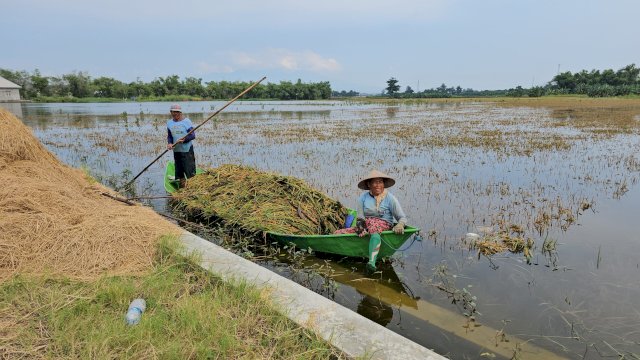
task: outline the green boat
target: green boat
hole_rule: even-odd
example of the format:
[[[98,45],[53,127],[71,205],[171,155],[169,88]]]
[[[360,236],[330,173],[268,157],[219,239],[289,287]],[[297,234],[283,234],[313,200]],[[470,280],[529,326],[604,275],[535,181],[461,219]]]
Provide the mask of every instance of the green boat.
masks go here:
[[[175,180],[175,164],[173,161],[169,161],[166,166],[164,178],[164,187],[167,192],[171,194],[179,189],[179,180]],[[197,167],[196,174],[200,174],[205,171]]]
[[[344,256],[368,258],[369,254],[368,251],[370,235],[360,237],[356,234],[309,235],[290,235],[271,232],[267,232],[268,236],[272,239],[283,245],[293,245],[302,250],[306,250],[310,249],[316,252],[326,253]],[[385,231],[381,233],[382,242],[378,258],[387,258],[394,254],[407,240],[413,236],[418,236],[419,228],[406,226],[404,234],[396,234],[392,231]]]
[[[354,257],[368,257],[369,235],[361,237],[355,234],[310,235],[294,235],[271,232],[266,232],[270,239],[274,240],[283,245],[295,245],[297,249],[306,250],[310,249],[319,252]],[[404,234],[396,234],[392,231],[385,231],[381,233],[382,242],[378,258],[386,258],[392,255],[410,238],[414,235],[418,236],[419,228],[406,226]],[[169,193],[175,192],[179,187],[179,181],[175,180],[175,162],[169,161],[166,166],[164,181],[165,190]],[[352,227],[355,223],[355,211],[350,209],[349,211],[353,216]],[[205,171],[198,168],[196,171],[197,175]]]

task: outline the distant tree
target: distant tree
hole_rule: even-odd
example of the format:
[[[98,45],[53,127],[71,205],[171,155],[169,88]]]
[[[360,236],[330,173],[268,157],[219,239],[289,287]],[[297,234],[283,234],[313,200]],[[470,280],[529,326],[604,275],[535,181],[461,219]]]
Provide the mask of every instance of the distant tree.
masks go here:
[[[129,83],[127,87],[127,97],[132,98],[151,96],[154,93],[150,85],[143,83],[139,78],[134,82]]]
[[[0,68],[0,76],[21,86],[20,92],[23,99],[31,99],[41,96],[73,97],[78,98],[95,97],[125,99],[133,99],[150,97],[196,96],[201,98],[218,99],[231,99],[252,84],[248,82],[209,82],[204,86],[201,78],[188,77],[183,80],[177,75],[171,75],[165,78],[161,77],[155,79],[148,83],[144,83],[139,79],[127,84],[113,78],[101,76],[94,79],[85,72],[75,72],[58,77],[43,77],[37,69],[31,74],[26,71],[14,71]],[[248,92],[245,98],[275,99],[288,100],[294,99],[305,100],[328,99],[333,95],[330,82],[304,83],[299,78],[295,84],[289,81],[283,81],[278,84],[267,83],[258,85]],[[358,96],[357,92],[350,90],[345,96]]]
[[[112,78],[106,77],[100,77],[92,81],[93,95],[98,97],[113,98],[127,98],[127,85],[118,80]]]
[[[640,69],[635,67],[635,64],[631,64],[619,70],[616,74],[619,80],[620,84],[629,85],[637,85],[640,81]]]
[[[37,68],[31,76],[31,83],[35,92],[34,96],[46,96],[50,95],[49,88],[49,81],[47,77],[43,77]]]
[[[552,83],[556,86],[561,89],[567,89],[571,91],[575,89],[577,85],[576,80],[574,76],[571,72],[564,72],[557,75],[552,79]]]
[[[514,89],[509,89],[507,92],[507,96],[514,97],[522,97],[525,95],[525,91],[522,86],[518,86]]]
[[[206,93],[204,86],[202,84],[202,78],[188,77],[183,81],[183,89],[185,94],[192,96],[197,96],[204,97]]]
[[[178,75],[170,75],[164,79],[160,78],[163,82],[163,84],[166,90],[166,94],[171,95],[176,95],[181,94],[182,86]]]
[[[533,86],[535,87],[530,88],[528,92],[528,96],[531,97],[539,97],[545,95],[545,88],[540,86]]]
[[[617,96],[637,93],[640,85],[640,69],[636,68],[635,64],[631,64],[617,71],[611,69],[599,70],[582,70],[574,74],[570,72],[566,72],[556,75],[548,85],[552,93],[565,93],[586,94],[589,96]]]
[[[68,83],[63,78],[59,77],[49,77],[49,85],[48,87],[50,95],[55,96],[66,96],[70,93]]]
[[[79,71],[69,74],[63,75],[63,78],[68,84],[71,95],[78,98],[87,97],[93,95],[91,90],[90,81],[91,81],[90,76],[85,72]]]
[[[409,86],[407,86],[405,91],[404,93],[408,95],[413,94],[414,94],[414,90]]]
[[[387,81],[386,93],[390,96],[395,97],[395,96],[398,92],[400,90],[400,86],[398,84],[398,80],[393,77],[388,80]]]

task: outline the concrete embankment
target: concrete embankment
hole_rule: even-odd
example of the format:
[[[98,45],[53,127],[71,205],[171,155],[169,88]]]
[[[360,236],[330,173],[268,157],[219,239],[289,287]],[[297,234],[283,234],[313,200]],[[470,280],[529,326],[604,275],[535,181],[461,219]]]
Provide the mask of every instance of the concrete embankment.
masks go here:
[[[444,357],[371,321],[356,313],[296,283],[190,233],[186,232],[179,237],[184,245],[185,255],[194,253],[199,255],[200,266],[225,280],[234,281],[245,281],[261,289],[266,290],[273,302],[282,309],[289,318],[301,326],[313,331],[349,356],[370,359],[438,360]]]

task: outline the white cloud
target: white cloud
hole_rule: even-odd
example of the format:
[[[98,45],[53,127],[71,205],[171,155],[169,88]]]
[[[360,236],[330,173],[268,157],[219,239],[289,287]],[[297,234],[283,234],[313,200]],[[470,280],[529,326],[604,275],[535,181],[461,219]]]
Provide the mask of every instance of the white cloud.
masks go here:
[[[207,73],[232,72],[246,70],[263,70],[276,69],[288,71],[307,71],[321,73],[338,72],[343,68],[336,59],[323,56],[315,52],[309,50],[303,51],[294,51],[286,49],[280,49],[270,48],[254,53],[240,52],[236,51],[223,54],[215,57],[222,59],[228,59],[227,63],[210,62],[202,61],[198,64],[198,68]]]
[[[196,63],[197,68],[202,72],[205,73],[230,73],[234,72],[234,68],[228,65],[224,65],[210,64],[204,61],[199,61],[201,62]]]
[[[277,61],[277,63],[283,68],[287,70],[298,70],[298,64],[294,56],[287,55],[280,57]]]

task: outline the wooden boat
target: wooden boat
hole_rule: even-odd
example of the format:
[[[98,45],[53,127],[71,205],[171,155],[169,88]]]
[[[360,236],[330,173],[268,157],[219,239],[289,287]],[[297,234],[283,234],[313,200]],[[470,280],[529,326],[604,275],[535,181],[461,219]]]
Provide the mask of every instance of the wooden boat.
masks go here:
[[[175,164],[173,161],[169,161],[166,166],[165,170],[164,181],[164,187],[167,193],[172,193],[179,189],[179,180],[175,180]],[[199,168],[196,168],[196,175],[204,172],[205,171]]]
[[[283,245],[295,245],[297,249],[306,250],[310,249],[314,251],[352,257],[368,257],[369,235],[360,237],[356,234],[309,235],[290,235],[271,232],[267,232],[268,237]],[[395,234],[392,230],[381,232],[382,242],[378,258],[387,258],[394,254],[407,240],[413,236],[418,236],[419,228],[406,226],[404,234]]]

